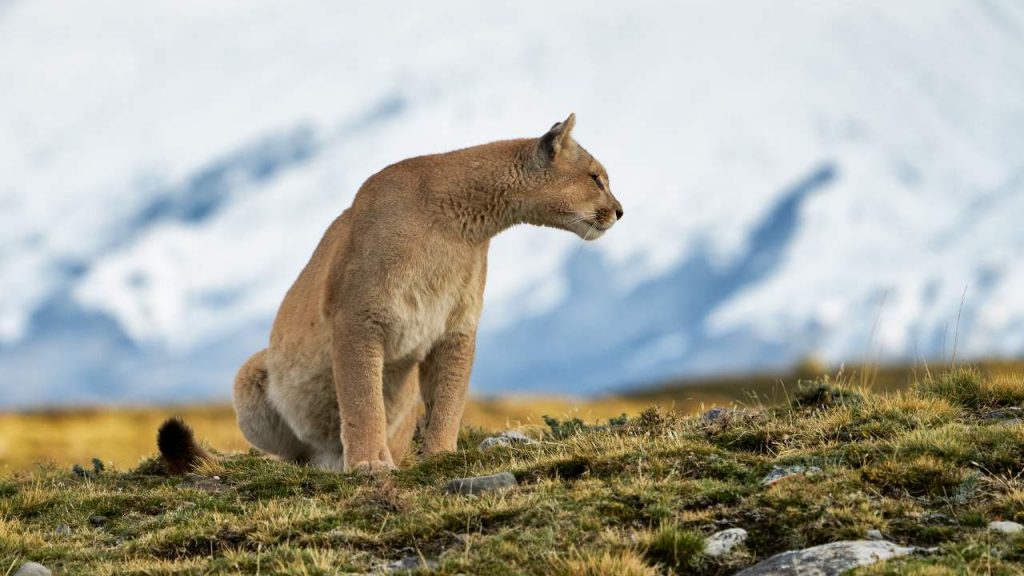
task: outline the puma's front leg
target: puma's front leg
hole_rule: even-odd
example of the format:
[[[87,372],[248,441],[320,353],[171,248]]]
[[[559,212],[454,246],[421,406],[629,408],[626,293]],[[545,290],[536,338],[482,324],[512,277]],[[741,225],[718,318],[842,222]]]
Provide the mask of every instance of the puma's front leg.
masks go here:
[[[421,366],[421,390],[426,408],[426,419],[422,434],[423,443],[422,448],[425,455],[455,450],[466,397],[475,349],[475,333],[465,334],[449,334],[434,347]]]
[[[383,391],[383,334],[374,326],[364,326],[336,319],[332,333],[332,362],[335,385],[340,412],[341,432],[345,471],[357,470],[371,472],[394,469],[395,465],[388,448],[387,437],[387,424]]]

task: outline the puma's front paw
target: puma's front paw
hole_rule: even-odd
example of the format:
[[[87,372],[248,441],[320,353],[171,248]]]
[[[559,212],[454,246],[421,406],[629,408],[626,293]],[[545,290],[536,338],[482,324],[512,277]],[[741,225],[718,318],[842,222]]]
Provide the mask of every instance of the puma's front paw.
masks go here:
[[[429,457],[438,454],[457,451],[457,437],[453,437],[447,441],[434,439],[428,436],[423,439],[423,442],[420,453],[425,457]]]
[[[387,449],[383,449],[375,453],[371,450],[369,454],[353,454],[351,458],[345,457],[345,472],[352,472],[370,474],[386,473],[397,468]]]
[[[442,447],[426,447],[426,446],[422,448],[420,452],[423,457],[431,457],[435,455],[440,454],[454,452],[456,448]]]
[[[368,461],[364,460],[351,464],[346,464],[346,472],[353,472],[363,474],[383,474],[398,468],[392,461],[378,460]]]

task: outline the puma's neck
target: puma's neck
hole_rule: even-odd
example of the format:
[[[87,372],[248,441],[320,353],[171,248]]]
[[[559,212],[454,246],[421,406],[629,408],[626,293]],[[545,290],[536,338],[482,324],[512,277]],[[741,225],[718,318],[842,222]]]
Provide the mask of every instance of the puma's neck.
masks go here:
[[[535,161],[536,140],[524,139],[497,142],[456,151],[436,157],[431,186],[424,197],[429,209],[439,217],[437,228],[473,244],[483,243],[504,230],[525,220],[523,194],[535,185],[528,177],[529,163]]]

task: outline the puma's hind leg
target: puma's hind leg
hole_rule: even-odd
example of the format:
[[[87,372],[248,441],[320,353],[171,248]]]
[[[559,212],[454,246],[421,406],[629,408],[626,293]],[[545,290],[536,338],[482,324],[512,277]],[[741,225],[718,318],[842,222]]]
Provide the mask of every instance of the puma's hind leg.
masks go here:
[[[270,402],[267,394],[268,378],[265,358],[267,350],[262,350],[251,357],[239,370],[235,378],[233,398],[238,425],[246,439],[254,446],[263,451],[277,456],[284,460],[299,463],[309,462],[313,452],[313,448],[300,440],[278,411]]]

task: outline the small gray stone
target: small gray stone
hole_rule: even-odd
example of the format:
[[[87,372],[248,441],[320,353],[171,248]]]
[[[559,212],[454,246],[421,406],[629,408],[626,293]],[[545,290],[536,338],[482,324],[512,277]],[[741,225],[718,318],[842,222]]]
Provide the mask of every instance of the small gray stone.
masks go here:
[[[438,563],[434,560],[424,559],[418,556],[406,556],[399,560],[389,563],[384,567],[390,572],[397,572],[417,569],[422,568],[433,569],[437,567]]]
[[[1018,420],[1024,418],[1024,408],[1013,406],[1014,407],[1009,407],[990,411],[982,416],[983,418],[995,420]]]
[[[43,565],[33,562],[29,562],[24,564],[15,572],[13,576],[52,576],[52,572]]]
[[[949,525],[953,524],[953,519],[947,515],[940,513],[930,513],[923,516],[922,520],[927,523],[945,525]]]
[[[881,531],[877,529],[869,529],[866,533],[866,538],[869,540],[884,540],[884,537]]]
[[[705,412],[701,417],[702,420],[708,422],[715,422],[726,419],[732,414],[732,410],[721,407],[716,407]]]
[[[445,486],[445,492],[451,494],[474,495],[490,491],[503,491],[511,488],[517,485],[517,481],[514,475],[508,472],[504,472],[497,474],[488,476],[461,478],[452,480]]]
[[[54,532],[58,536],[66,536],[71,535],[72,531],[69,525],[65,523],[59,523],[55,528]]]
[[[887,541],[856,540],[835,542],[800,550],[789,551],[777,554],[755,565],[738,572],[735,576],[835,576],[861,566],[865,566],[881,561],[918,552],[923,550],[913,547],[903,547]]]
[[[748,535],[747,531],[741,528],[732,528],[717,532],[707,539],[705,544],[704,555],[712,557],[719,557],[729,553],[732,549],[741,544],[747,539]]]
[[[993,521],[988,524],[988,529],[1005,534],[1014,534],[1024,530],[1024,525],[1010,521]]]
[[[102,527],[108,522],[108,518],[104,516],[100,515],[93,515],[88,518],[88,522],[93,526],[98,527]]]
[[[208,492],[217,492],[225,490],[226,486],[222,482],[219,476],[208,477],[193,473],[189,473],[182,479],[181,486],[192,488]]]
[[[481,442],[479,446],[479,451],[485,451],[497,447],[509,447],[515,445],[523,445],[536,444],[537,441],[517,431],[506,431],[496,436],[488,437]]]
[[[761,481],[762,486],[769,486],[788,478],[801,475],[809,477],[815,476],[823,473],[822,469],[816,466],[812,466],[808,468],[800,465],[786,467],[774,467]]]

